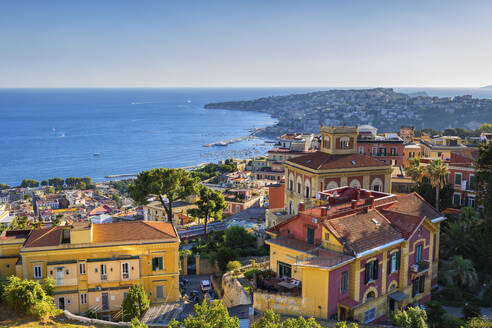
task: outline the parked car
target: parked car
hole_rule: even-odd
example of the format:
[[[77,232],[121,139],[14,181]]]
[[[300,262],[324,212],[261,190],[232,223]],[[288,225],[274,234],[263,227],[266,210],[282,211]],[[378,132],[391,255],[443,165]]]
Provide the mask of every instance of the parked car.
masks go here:
[[[209,280],[203,280],[200,282],[200,286],[203,293],[205,293],[211,290],[211,285]]]

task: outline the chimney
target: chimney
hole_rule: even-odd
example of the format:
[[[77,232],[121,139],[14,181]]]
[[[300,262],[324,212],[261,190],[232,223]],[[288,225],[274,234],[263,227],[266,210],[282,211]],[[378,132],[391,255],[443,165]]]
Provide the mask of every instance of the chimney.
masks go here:
[[[300,202],[298,206],[298,211],[300,212],[305,210],[305,207],[304,202]]]
[[[371,209],[374,208],[375,198],[374,196],[370,196],[369,198],[370,206]]]
[[[327,215],[328,210],[327,207],[322,207],[320,208],[321,210],[321,217],[326,217]]]
[[[356,191],[356,200],[360,200],[360,196],[361,192],[359,188],[357,188]]]
[[[351,203],[351,208],[354,209],[357,207],[357,200],[352,200]]]

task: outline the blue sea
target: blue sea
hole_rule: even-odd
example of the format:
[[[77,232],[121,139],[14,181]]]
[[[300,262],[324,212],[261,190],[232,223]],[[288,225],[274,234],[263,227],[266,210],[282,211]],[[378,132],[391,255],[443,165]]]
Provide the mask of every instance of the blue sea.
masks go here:
[[[264,154],[272,145],[259,138],[231,144],[226,147],[202,147],[208,143],[248,135],[252,129],[274,124],[275,120],[263,113],[203,109],[205,103],[238,100],[248,100],[261,97],[331,89],[275,88],[188,88],[172,89],[168,88],[126,89],[0,89],[0,182],[15,186],[25,178],[41,180],[53,177],[90,176],[96,181],[103,181],[107,175],[137,173],[142,170],[158,167],[181,167],[233,157],[245,158]],[[414,89],[404,88],[397,91],[408,92],[425,91],[430,95],[447,96],[471,94],[477,97],[492,97],[492,90],[478,89]]]

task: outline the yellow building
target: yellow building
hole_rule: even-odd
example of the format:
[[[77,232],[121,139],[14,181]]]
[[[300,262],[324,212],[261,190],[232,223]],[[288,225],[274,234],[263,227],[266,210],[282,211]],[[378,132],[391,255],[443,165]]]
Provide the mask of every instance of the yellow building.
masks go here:
[[[103,317],[119,316],[122,302],[130,286],[136,284],[142,284],[152,303],[162,303],[175,301],[180,297],[179,286],[179,262],[178,249],[180,241],[174,228],[170,223],[137,221],[116,223],[84,225],[73,227],[59,226],[28,231],[16,231],[6,232],[0,239],[0,274],[4,277],[14,274],[24,279],[40,280],[51,276],[56,282],[54,297],[58,308],[67,310],[74,313],[83,313],[91,309],[101,313]]]
[[[427,140],[421,140],[420,144],[422,149],[421,152],[423,158],[433,159],[449,160],[451,156],[451,152],[456,151],[466,151],[470,149],[467,146],[463,145],[460,137],[452,136],[443,136],[441,137],[435,138]]]
[[[285,211],[289,214],[297,213],[298,204],[302,202],[309,206],[315,204],[316,195],[325,190],[345,186],[369,189],[377,191],[391,192],[391,165],[357,152],[357,139],[358,131],[357,127],[331,127],[323,126],[320,130],[322,138],[320,151],[290,159],[284,162],[286,183],[285,194]]]
[[[266,241],[270,246],[270,269],[277,274],[276,278],[260,281],[254,294],[254,308],[263,311],[270,309],[278,313],[289,315],[315,316],[319,318],[357,321],[365,323],[385,322],[390,317],[390,313],[411,303],[422,304],[430,300],[432,286],[437,286],[440,222],[445,218],[416,193],[399,196],[386,193],[348,187],[343,187],[321,193],[320,199],[325,205],[307,209],[300,205],[299,214],[267,230],[274,237]]]

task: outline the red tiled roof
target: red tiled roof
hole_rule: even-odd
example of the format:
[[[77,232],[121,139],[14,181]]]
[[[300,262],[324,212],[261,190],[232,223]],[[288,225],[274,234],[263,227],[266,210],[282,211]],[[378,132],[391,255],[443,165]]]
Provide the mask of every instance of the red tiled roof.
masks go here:
[[[32,230],[29,236],[24,244],[24,247],[41,247],[56,246],[60,244],[61,240],[62,232],[63,228],[59,226],[52,227],[44,228]]]
[[[397,196],[397,202],[386,208],[388,210],[414,216],[421,218],[425,216],[431,220],[443,216],[436,209],[415,192],[410,194],[400,195]]]
[[[329,154],[318,151],[311,154],[301,156],[287,160],[288,162],[306,167],[317,170],[336,169],[370,167],[380,166],[381,167],[390,167],[390,164],[384,163],[369,156],[356,153],[350,154]]]
[[[330,231],[335,232],[335,237],[345,243],[346,247],[352,250],[357,254],[402,238],[402,236],[378,210],[373,209],[368,211],[367,213],[361,212],[354,214],[326,220],[324,224]]]
[[[392,211],[382,210],[381,212],[391,223],[395,228],[403,234],[404,239],[408,239],[421,223],[424,219],[421,217],[411,215]]]
[[[93,243],[112,242],[118,242],[131,241],[146,240],[169,239],[173,239],[178,238],[171,223],[163,222],[138,221],[136,222],[124,222],[100,224],[93,224]]]

